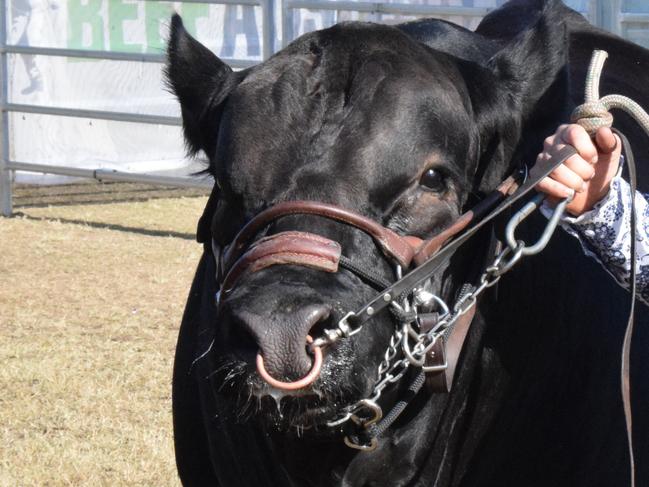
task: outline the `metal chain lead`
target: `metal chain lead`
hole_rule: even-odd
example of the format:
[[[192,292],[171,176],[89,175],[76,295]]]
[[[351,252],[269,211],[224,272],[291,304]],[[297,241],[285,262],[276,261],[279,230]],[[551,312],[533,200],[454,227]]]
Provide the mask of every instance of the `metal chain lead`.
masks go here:
[[[493,286],[525,256],[537,254],[545,248],[570,200],[565,200],[557,205],[542,235],[535,244],[527,246],[523,241],[515,239],[514,233],[519,224],[543,203],[543,197],[536,196],[508,221],[506,245],[497,255],[480,277],[476,286],[467,285],[451,308],[439,297],[420,288],[414,289],[411,295],[404,298],[402,304],[392,301],[391,307],[399,323],[391,337],[389,345],[377,370],[377,380],[369,398],[359,400],[337,418],[326,424],[331,427],[339,426],[350,420],[362,425],[374,422],[381,409],[377,403],[386,387],[399,381],[406,373],[411,365],[426,371],[441,371],[440,365],[427,370],[425,363],[426,355],[441,337],[465,314],[475,305],[480,295]],[[419,308],[432,305],[434,301],[443,311],[436,325],[429,332],[421,333],[412,326],[417,320]],[[354,328],[347,322],[354,313],[349,313],[339,322],[338,327],[325,332],[326,338],[316,340],[315,344],[331,344],[343,337],[352,336],[360,331],[362,326]],[[366,411],[376,416],[371,420],[363,420],[359,413]],[[403,358],[397,359],[399,351],[403,351]]]
[[[402,333],[400,329],[396,328],[394,333],[391,337],[389,345],[385,352],[384,357],[377,370],[377,380],[369,399],[374,402],[378,400],[387,385],[396,382],[402,378],[406,371],[409,365],[409,361],[402,359],[393,363],[399,352],[402,339]],[[327,423],[327,426],[333,427],[344,423],[350,419],[364,407],[366,398],[358,401],[353,405],[342,415],[338,418]]]

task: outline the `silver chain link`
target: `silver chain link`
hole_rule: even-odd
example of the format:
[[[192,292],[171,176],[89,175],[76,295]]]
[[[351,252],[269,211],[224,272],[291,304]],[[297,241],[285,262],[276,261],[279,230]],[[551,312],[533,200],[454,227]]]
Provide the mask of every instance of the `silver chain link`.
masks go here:
[[[540,206],[542,199],[536,198],[510,219],[507,230],[508,236],[507,243],[479,278],[477,286],[472,286],[470,291],[462,293],[451,308],[440,297],[417,288],[400,304],[395,301],[389,303],[397,316],[409,316],[413,320],[403,321],[397,326],[382,360],[377,369],[377,380],[370,397],[356,402],[337,418],[326,424],[331,427],[338,426],[353,418],[367,407],[368,402],[375,405],[386,387],[399,381],[405,374],[410,366],[422,368],[426,372],[443,370],[447,365],[426,368],[425,363],[427,354],[440,338],[465,314],[475,305],[479,296],[493,286],[525,256],[535,254],[543,250],[563,213],[567,202],[560,203],[556,208],[542,236],[536,244],[527,247],[524,242],[513,237],[516,228],[532,211]],[[417,323],[418,309],[429,305],[434,301],[443,311],[434,327],[426,333],[421,333],[412,326]],[[326,338],[327,343],[332,343],[343,336],[350,336],[359,332],[361,327],[351,330],[347,328],[346,319],[351,315],[347,315],[342,321],[344,326],[330,331]],[[399,351],[403,351],[403,358],[397,359]]]

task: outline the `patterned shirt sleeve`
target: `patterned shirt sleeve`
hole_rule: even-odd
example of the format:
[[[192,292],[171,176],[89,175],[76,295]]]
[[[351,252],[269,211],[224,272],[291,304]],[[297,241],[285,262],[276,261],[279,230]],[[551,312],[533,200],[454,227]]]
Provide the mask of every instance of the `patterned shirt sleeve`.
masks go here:
[[[629,184],[618,175],[611,182],[609,193],[589,211],[578,217],[564,217],[561,225],[570,234],[578,238],[585,253],[599,262],[610,275],[624,288],[630,289],[630,272],[632,259],[630,249],[630,207],[631,197]],[[637,215],[636,250],[637,294],[645,304],[649,304],[649,206],[646,196],[637,191],[634,195]],[[548,215],[548,208],[543,208],[544,214]]]

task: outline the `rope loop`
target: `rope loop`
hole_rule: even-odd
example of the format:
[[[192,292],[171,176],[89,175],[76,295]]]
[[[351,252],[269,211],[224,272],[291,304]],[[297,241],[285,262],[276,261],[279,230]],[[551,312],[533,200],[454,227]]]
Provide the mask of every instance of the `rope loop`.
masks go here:
[[[595,101],[591,102],[587,102],[575,108],[571,117],[571,121],[578,124],[583,127],[590,136],[594,136],[597,131],[603,127],[612,127],[613,123],[613,117],[606,106],[601,101]]]
[[[623,110],[633,117],[649,136],[649,114],[636,102],[624,96],[612,94],[600,98],[599,90],[601,73],[608,54],[601,50],[596,50],[593,54],[586,79],[585,92],[585,103],[576,108],[571,117],[572,121],[580,125],[593,137],[599,128],[612,126],[613,118],[609,112],[610,108]],[[630,486],[635,487],[636,483],[630,388],[630,359],[631,341],[633,333],[633,323],[636,279],[635,274],[635,264],[632,264],[631,276],[632,286],[632,304],[624,339],[621,373],[622,397],[627,434],[627,443],[629,452],[630,474]],[[617,132],[621,138],[627,155],[631,190],[631,257],[634,262],[636,258],[635,245],[635,236],[636,218],[634,202],[634,196],[636,184],[635,164],[627,140],[621,133]]]
[[[603,127],[612,127],[613,117],[608,110],[615,109],[620,109],[625,111],[633,117],[643,128],[649,136],[649,114],[636,102],[624,96],[612,94],[600,98],[600,79],[604,64],[608,56],[607,52],[600,50],[595,50],[587,74],[585,89],[585,103],[577,107],[572,113],[571,121],[582,126],[590,136],[594,137],[597,131]]]

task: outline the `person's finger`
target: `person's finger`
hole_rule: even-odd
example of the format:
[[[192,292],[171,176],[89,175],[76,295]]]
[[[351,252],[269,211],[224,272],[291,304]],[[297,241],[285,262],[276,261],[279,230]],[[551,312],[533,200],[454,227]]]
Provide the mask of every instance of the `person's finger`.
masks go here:
[[[556,133],[550,136],[549,136],[544,139],[543,150],[544,153],[548,153],[553,150],[555,150],[555,142],[557,137]]]
[[[618,137],[614,134],[610,128],[606,127],[602,127],[596,132],[595,139],[598,147],[600,151],[606,154],[609,154],[615,151],[618,146]]]
[[[554,196],[550,196],[548,195],[545,200],[549,205],[549,206],[553,208],[557,206],[560,202],[564,200],[566,198],[559,198]]]
[[[576,173],[564,165],[562,164],[556,168],[550,173],[550,177],[560,183],[567,187],[572,189],[579,193],[585,190],[585,184],[583,179]]]
[[[572,124],[563,124],[559,126],[555,132],[554,136],[555,135],[561,139],[563,134],[571,125]]]
[[[594,176],[596,171],[595,166],[589,163],[585,160],[577,153],[569,158],[563,164],[579,176],[583,181],[587,181],[591,180]]]
[[[583,159],[591,163],[597,162],[597,155],[598,157],[597,149],[592,140],[584,128],[575,124],[570,124],[561,134],[561,140],[567,144],[572,145],[577,151]]]
[[[559,199],[563,199],[570,196],[574,195],[574,190],[555,180],[549,177],[547,177],[542,180],[536,186],[537,191],[544,193],[551,197]]]
[[[560,151],[565,145],[562,139],[562,134],[571,126],[568,124],[561,124],[553,134],[545,138],[543,146],[543,152],[551,154]]]
[[[542,163],[546,161],[550,158],[550,154],[549,154],[546,152],[542,152],[537,155],[536,162],[537,165]]]

